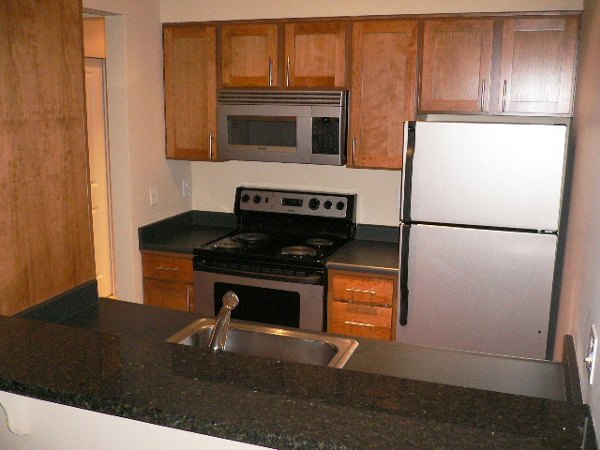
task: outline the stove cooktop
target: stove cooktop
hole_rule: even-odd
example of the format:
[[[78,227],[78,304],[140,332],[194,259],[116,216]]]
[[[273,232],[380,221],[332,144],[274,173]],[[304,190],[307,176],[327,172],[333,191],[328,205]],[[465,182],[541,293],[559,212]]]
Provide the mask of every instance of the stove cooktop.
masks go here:
[[[195,263],[195,267],[222,266],[244,262],[256,266],[248,270],[269,271],[265,266],[309,268],[324,271],[326,260],[353,239],[355,230],[355,214],[356,194],[346,194],[237,187],[234,209],[237,223],[236,231],[197,249],[193,252],[200,257]]]
[[[314,237],[286,234],[271,235],[260,232],[235,232],[216,241],[210,243],[196,250],[196,254],[202,256],[210,256],[219,258],[298,265],[324,266],[326,259],[336,252],[350,240],[338,237]]]

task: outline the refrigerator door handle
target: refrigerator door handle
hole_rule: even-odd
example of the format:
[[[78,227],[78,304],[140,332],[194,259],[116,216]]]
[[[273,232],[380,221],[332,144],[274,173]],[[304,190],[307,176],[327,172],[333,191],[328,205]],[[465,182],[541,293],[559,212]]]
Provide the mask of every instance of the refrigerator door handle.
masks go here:
[[[408,283],[408,267],[409,249],[410,225],[406,224],[400,224],[400,260],[399,269],[400,273],[399,280],[399,293],[400,291],[399,300],[399,322],[401,326],[406,326],[408,321],[409,294]]]
[[[400,208],[400,221],[410,221],[411,197],[412,174],[413,160],[415,148],[415,137],[416,121],[407,121],[404,125],[404,137],[403,160],[403,168],[401,178],[401,184],[402,198]]]

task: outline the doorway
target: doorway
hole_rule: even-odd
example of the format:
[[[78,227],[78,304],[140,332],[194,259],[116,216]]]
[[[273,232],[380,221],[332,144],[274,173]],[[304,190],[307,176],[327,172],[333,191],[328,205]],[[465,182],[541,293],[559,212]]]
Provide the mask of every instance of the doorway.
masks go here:
[[[114,295],[113,249],[110,192],[110,177],[109,154],[107,134],[106,87],[105,66],[105,60],[100,58],[93,58],[85,57],[85,80],[89,161],[91,206],[92,211],[96,272],[99,297],[110,297]]]

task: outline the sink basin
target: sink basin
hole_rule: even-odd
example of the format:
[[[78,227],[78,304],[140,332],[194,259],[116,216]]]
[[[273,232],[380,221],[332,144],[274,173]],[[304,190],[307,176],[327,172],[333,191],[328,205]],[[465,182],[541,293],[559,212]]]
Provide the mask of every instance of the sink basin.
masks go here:
[[[359,344],[354,339],[309,332],[302,330],[276,328],[248,322],[231,321],[224,350],[230,352],[317,365],[342,368]],[[192,323],[171,337],[166,341],[186,345],[203,347],[207,349],[216,320],[209,318],[203,318]]]

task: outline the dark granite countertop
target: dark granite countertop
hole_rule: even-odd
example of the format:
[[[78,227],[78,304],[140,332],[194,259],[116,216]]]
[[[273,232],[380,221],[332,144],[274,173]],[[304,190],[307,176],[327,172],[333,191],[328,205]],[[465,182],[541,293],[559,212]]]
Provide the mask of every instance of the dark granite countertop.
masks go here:
[[[586,406],[357,372],[312,366],[226,353],[214,355],[197,348],[132,338],[98,331],[12,318],[0,317],[0,389],[10,392],[77,407],[223,438],[279,448],[517,448],[521,449],[576,448],[581,444],[583,423],[589,411]]]
[[[235,227],[235,218],[234,214],[212,212],[188,211],[188,212],[152,223],[138,229],[140,250],[152,250],[179,253],[192,254],[194,249],[219,238],[231,232]]]
[[[229,439],[277,448],[406,448],[517,449],[579,448],[583,437],[584,422],[590,413],[586,405],[467,388],[349,370],[326,368],[226,353],[218,355],[208,354],[202,349],[160,342],[167,335],[197,317],[193,314],[166,310],[102,299],[96,308],[66,322],[93,330],[0,316],[0,390],[142,421]],[[361,340],[363,356],[358,352],[353,368],[358,369],[369,349],[366,340]],[[134,327],[136,315],[123,313],[137,309],[143,319]]]
[[[368,272],[394,274],[398,274],[399,254],[399,247],[397,242],[390,242],[367,240],[355,240],[350,243],[328,260],[327,265],[327,269],[350,270]]]

